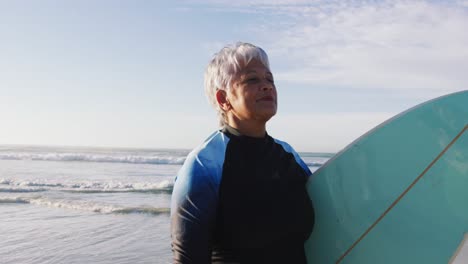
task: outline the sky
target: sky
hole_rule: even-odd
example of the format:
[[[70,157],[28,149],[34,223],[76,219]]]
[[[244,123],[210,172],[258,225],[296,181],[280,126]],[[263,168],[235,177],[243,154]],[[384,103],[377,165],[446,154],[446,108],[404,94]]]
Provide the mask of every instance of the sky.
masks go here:
[[[358,1],[254,0],[250,1],[198,0],[163,1],[71,0],[16,1],[0,0],[0,144],[121,147],[144,148],[177,148],[192,149],[218,128],[216,113],[208,103],[203,90],[203,73],[213,54],[224,46],[238,41],[249,42],[261,47],[268,53],[278,92],[278,114],[267,123],[268,134],[288,142],[298,151],[337,152],[370,129],[399,113],[428,100],[468,88],[468,1]]]

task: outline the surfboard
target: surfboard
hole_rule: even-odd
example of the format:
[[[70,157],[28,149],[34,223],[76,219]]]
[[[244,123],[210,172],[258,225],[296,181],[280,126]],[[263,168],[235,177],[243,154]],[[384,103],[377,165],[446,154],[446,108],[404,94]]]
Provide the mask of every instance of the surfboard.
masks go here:
[[[468,246],[464,236],[468,233],[468,90],[437,98],[417,106],[392,118],[360,137],[331,159],[313,174],[307,185],[309,195],[314,204],[316,216],[314,230],[305,244],[308,263],[314,264],[343,263],[351,264],[420,263],[455,263],[461,255],[468,256]]]

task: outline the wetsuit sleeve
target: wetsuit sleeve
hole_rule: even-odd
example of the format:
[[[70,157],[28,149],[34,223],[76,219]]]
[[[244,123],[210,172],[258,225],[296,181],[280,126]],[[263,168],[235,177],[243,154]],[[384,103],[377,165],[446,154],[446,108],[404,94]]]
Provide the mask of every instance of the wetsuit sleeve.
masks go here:
[[[171,204],[171,225],[172,247],[174,259],[174,263],[195,263],[200,264],[207,263],[211,263],[211,248],[212,236],[214,228],[217,202],[218,198],[217,191],[218,186],[213,171],[202,161],[197,156],[189,157],[180,171],[175,182]]]

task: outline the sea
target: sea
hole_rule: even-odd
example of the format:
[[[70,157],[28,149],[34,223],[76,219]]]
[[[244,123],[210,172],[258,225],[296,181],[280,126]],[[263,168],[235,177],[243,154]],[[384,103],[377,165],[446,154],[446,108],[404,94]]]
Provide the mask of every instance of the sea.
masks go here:
[[[36,264],[41,263],[92,263],[96,264],[141,263],[171,263],[170,230],[170,202],[172,189],[177,172],[181,167],[190,150],[166,149],[138,149],[116,148],[36,146],[0,146],[0,263]],[[299,153],[310,169],[314,171],[327,161],[333,154],[328,153],[310,153]]]

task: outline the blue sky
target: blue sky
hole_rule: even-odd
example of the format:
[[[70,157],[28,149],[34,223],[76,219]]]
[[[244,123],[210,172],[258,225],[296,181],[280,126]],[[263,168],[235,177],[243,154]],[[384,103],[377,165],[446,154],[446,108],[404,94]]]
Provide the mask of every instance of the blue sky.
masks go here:
[[[251,1],[196,0],[178,1],[0,1],[0,144],[18,144],[165,148],[193,148],[217,128],[216,115],[203,95],[203,72],[213,53],[225,45],[238,41],[246,41],[263,47],[269,55],[279,94],[279,112],[268,124],[268,131],[273,136],[287,141],[299,151],[336,152],[370,129],[394,115],[424,101],[453,92],[468,89],[468,1],[303,1],[299,0]]]

